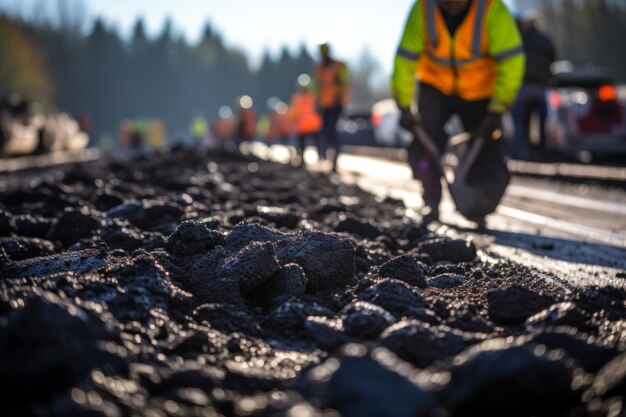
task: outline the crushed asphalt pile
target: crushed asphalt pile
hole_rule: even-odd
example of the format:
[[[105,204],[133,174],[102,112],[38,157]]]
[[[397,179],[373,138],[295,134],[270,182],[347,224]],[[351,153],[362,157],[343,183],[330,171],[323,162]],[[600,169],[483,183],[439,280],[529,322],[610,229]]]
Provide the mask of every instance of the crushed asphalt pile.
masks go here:
[[[3,416],[289,416],[293,417],[456,416],[623,416],[626,387],[626,290],[609,287],[573,288],[559,280],[477,250],[471,240],[436,234],[406,215],[402,202],[380,199],[325,175],[241,156],[179,149],[125,161],[103,160],[71,166],[3,185],[0,191],[0,382]]]

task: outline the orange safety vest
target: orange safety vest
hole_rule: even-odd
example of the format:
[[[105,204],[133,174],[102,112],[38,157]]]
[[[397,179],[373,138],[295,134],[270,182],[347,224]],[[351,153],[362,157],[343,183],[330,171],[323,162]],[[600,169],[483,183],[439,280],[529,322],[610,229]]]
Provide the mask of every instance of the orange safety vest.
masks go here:
[[[265,137],[268,140],[272,140],[285,139],[290,137],[292,133],[291,125],[290,125],[287,114],[281,114],[276,111],[272,111],[270,115],[269,123],[269,127]]]
[[[348,102],[348,93],[347,86],[342,78],[341,71],[346,71],[345,65],[342,61],[332,60],[326,65],[319,63],[316,67],[316,79],[318,86],[318,101],[321,108],[329,108],[341,105],[346,105]]]
[[[214,134],[218,140],[224,142],[231,139],[234,134],[235,128],[235,120],[232,118],[218,118],[212,125],[214,129]]]
[[[296,130],[298,134],[303,135],[314,133],[321,129],[322,119],[315,109],[315,98],[311,91],[297,91],[292,97],[289,114],[291,119],[295,122]]]
[[[247,139],[253,139],[256,135],[256,125],[257,121],[256,112],[252,109],[241,109],[239,117],[239,128],[238,132],[241,137]]]
[[[418,68],[418,77],[421,81],[434,87],[446,95],[456,95],[466,100],[479,100],[491,97],[495,89],[496,75],[496,60],[488,54],[488,37],[486,31],[486,18],[493,0],[473,0],[467,15],[463,22],[456,31],[455,36],[451,38],[440,9],[436,0],[424,0],[422,4],[424,9],[425,52],[422,56]]]

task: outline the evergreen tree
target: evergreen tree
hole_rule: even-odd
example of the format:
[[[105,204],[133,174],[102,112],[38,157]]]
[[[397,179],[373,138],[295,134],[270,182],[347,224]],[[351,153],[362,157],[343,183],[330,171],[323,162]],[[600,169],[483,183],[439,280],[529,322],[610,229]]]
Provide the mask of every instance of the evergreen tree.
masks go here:
[[[44,57],[40,50],[26,34],[21,25],[0,14],[0,95],[16,92],[20,93],[49,105],[52,103],[52,82],[46,70]]]
[[[18,25],[9,19],[5,20],[24,29],[27,38],[33,39],[29,46],[22,46],[25,41],[11,41],[10,46],[2,49],[1,53],[11,53],[12,48],[19,49],[20,54],[31,56],[19,65],[21,77],[29,77],[21,90],[33,92],[76,116],[87,111],[93,119],[93,132],[96,137],[103,132],[114,133],[122,120],[129,118],[157,118],[162,120],[171,136],[187,128],[193,116],[199,113],[209,120],[214,120],[221,105],[237,106],[236,97],[246,94],[251,96],[259,113],[265,112],[267,99],[275,96],[287,102],[296,89],[295,80],[300,73],[312,74],[316,62],[303,44],[293,54],[285,47],[275,59],[266,51],[259,69],[254,71],[250,68],[246,54],[234,48],[226,47],[220,34],[207,21],[199,42],[191,44],[178,34],[172,20],[167,18],[157,35],[153,37],[147,35],[144,19],[135,20],[129,40],[123,40],[116,29],[109,26],[101,19],[95,19],[88,31],[84,29],[84,20],[77,19],[83,13],[69,7],[74,0],[62,0],[57,9],[62,18],[47,18],[41,17]],[[6,58],[0,62],[0,85],[19,90],[17,81],[7,81],[6,68],[11,59]],[[368,78],[356,89],[369,88],[368,76],[356,72],[357,80]],[[355,97],[371,101],[373,96],[363,92]],[[52,96],[52,83],[57,87],[57,94]],[[8,35],[1,38],[0,43],[12,39]],[[367,72],[376,69],[373,63]]]

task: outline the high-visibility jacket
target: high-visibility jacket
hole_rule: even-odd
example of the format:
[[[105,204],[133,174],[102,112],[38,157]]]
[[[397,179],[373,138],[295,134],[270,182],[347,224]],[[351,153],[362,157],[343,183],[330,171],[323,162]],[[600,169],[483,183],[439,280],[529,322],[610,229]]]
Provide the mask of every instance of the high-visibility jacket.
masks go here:
[[[337,60],[332,59],[327,63],[317,63],[315,70],[315,74],[317,86],[318,103],[321,108],[330,108],[341,105],[347,105],[349,98],[348,73],[346,65],[342,62]]]
[[[273,109],[270,114],[268,119],[268,123],[267,130],[264,135],[266,140],[274,140],[287,139],[292,135],[293,131],[288,115],[288,113],[281,113]]]
[[[201,116],[196,116],[193,120],[190,126],[190,134],[193,139],[202,139],[206,137],[209,127],[207,122],[205,118]]]
[[[297,133],[301,135],[304,135],[317,132],[321,129],[322,121],[321,117],[316,111],[315,95],[309,90],[299,90],[292,96],[289,113],[290,119],[294,122]]]
[[[165,142],[166,136],[164,123],[160,120],[156,119],[148,122],[147,143],[152,147],[157,148],[162,146]]]
[[[250,109],[241,109],[239,115],[238,134],[241,139],[252,139],[256,136],[257,122],[257,117],[256,113],[253,109],[249,108]]]
[[[434,87],[446,95],[455,95],[470,101],[490,98],[489,111],[506,112],[514,102],[523,79],[525,59],[521,38],[515,21],[501,0],[472,0],[466,17],[452,37],[449,32],[437,0],[417,0],[411,11],[395,58],[392,79],[392,89],[400,107],[409,107],[413,98],[415,86],[414,78],[416,73],[419,80]]]
[[[234,135],[236,126],[236,120],[232,117],[220,117],[213,123],[211,125],[215,131],[213,133],[218,140],[222,142],[225,142],[231,139]]]

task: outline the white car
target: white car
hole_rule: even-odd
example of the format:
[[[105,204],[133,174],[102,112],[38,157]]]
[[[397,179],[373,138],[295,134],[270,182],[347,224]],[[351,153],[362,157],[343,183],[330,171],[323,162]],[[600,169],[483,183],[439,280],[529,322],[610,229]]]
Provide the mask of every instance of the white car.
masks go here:
[[[391,147],[405,147],[412,141],[412,134],[399,126],[400,112],[394,99],[389,98],[378,102],[373,105],[371,117],[376,142],[382,146]]]

